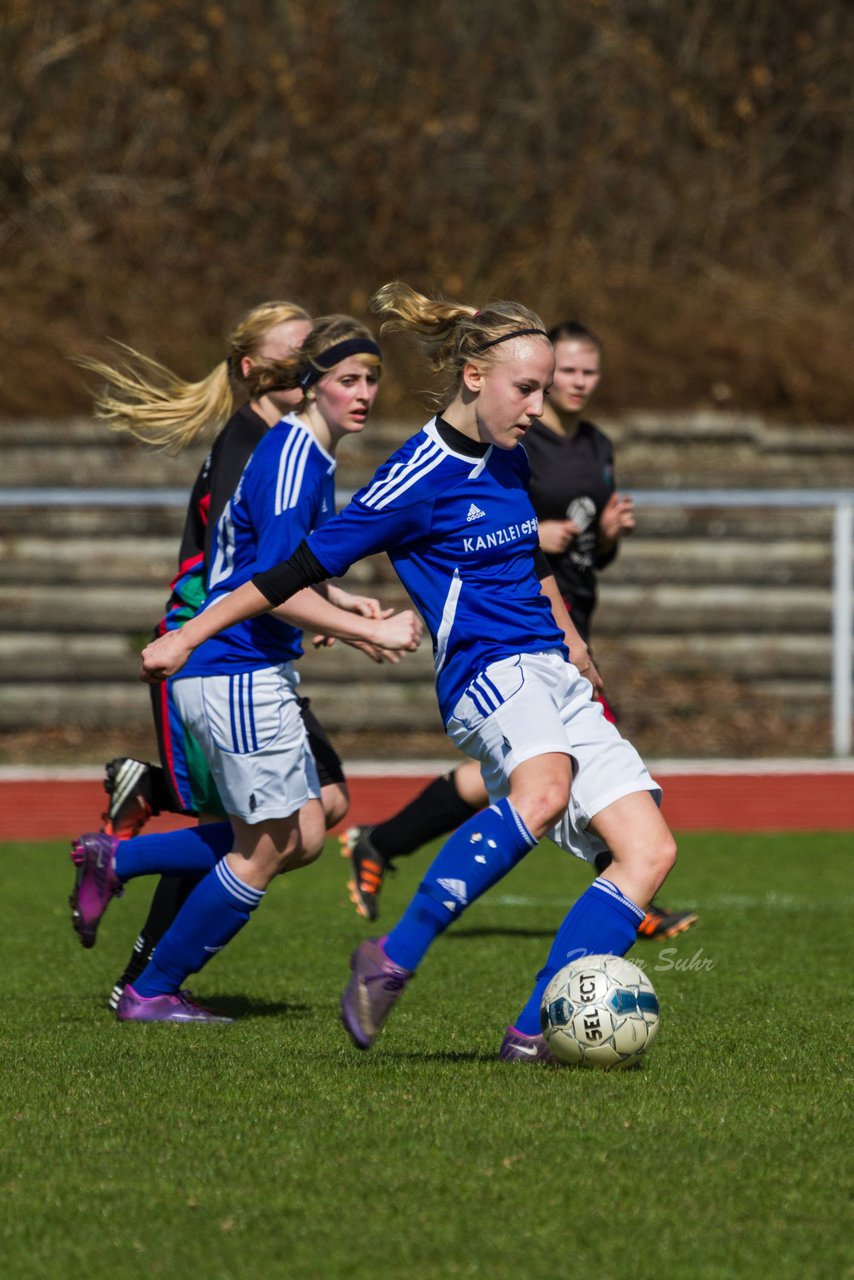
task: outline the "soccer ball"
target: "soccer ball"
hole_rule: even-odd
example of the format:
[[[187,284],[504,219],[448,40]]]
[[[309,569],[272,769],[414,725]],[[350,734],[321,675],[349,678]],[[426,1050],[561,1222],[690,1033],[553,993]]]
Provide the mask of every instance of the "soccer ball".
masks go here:
[[[559,971],[552,979],[544,992],[540,1015],[543,1034],[552,1053],[564,1063],[608,1070],[628,1067],[636,1064],[655,1039],[659,1024],[659,1006],[657,996],[649,979],[638,966],[623,958],[610,955],[597,955],[575,960]]]

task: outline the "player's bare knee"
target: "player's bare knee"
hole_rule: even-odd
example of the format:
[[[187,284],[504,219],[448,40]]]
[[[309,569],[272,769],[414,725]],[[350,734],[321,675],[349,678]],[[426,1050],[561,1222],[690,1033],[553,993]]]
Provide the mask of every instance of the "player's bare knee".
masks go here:
[[[644,849],[644,863],[645,869],[650,878],[660,887],[675,864],[677,853],[676,842],[669,832]]]
[[[662,856],[663,862],[666,866],[667,874],[672,869],[676,862],[678,854],[678,850],[676,842],[671,834],[662,850]]]
[[[301,833],[298,827],[294,825],[286,834],[277,833],[270,841],[272,847],[270,856],[275,865],[275,874],[279,875],[288,870],[294,861],[301,858],[303,849],[303,841]]]
[[[565,811],[569,801],[569,786],[561,781],[553,780],[535,788],[528,787],[519,797],[511,797],[514,806],[533,835],[539,839],[559,821]]]
[[[309,833],[301,836],[296,846],[288,856],[284,859],[280,868],[279,874],[284,874],[305,868],[318,859],[323,851],[325,841],[323,835],[316,835]]]

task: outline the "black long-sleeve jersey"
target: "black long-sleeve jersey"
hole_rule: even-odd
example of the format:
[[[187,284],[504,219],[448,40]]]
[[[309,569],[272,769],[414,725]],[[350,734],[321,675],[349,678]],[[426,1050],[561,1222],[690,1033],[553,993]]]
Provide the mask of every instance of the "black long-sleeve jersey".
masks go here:
[[[268,429],[267,423],[246,403],[233,414],[217,436],[199,471],[190,496],[180,547],[178,572],[171,585],[171,596],[166,610],[189,606],[195,612],[203,601],[213,534],[222,511],[234,492],[247,462]]]
[[[592,423],[582,420],[574,437],[567,437],[538,422],[531,427],[524,438],[524,447],[529,456],[531,466],[530,497],[539,520],[571,519],[582,529],[563,554],[547,557],[579,633],[588,642],[592,614],[596,606],[598,573],[616,557],[617,547],[605,555],[598,554],[597,546],[601,513],[615,489],[613,449],[609,438]]]

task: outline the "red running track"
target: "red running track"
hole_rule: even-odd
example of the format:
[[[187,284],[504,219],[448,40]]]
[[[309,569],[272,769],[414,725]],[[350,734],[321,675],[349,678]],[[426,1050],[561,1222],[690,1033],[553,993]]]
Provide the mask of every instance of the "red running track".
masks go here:
[[[854,766],[850,771],[758,772],[656,772],[664,789],[663,811],[674,831],[786,832],[828,830],[854,832]],[[0,780],[0,840],[31,840],[66,839],[97,828],[106,799],[100,782],[63,779],[29,780]],[[351,808],[347,824],[382,821],[417,793],[433,775],[416,776],[351,776]],[[188,820],[166,816],[154,819],[146,829],[155,832],[186,825]]]

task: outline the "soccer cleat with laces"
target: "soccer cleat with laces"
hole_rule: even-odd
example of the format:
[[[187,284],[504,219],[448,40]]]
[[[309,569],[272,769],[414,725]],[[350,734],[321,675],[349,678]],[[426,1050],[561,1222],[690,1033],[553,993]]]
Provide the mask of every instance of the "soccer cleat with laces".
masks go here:
[[[518,1061],[555,1063],[559,1061],[549,1048],[543,1036],[539,1034],[528,1035],[519,1031],[514,1027],[508,1027],[499,1050],[499,1058],[504,1061]]]
[[[119,839],[127,839],[138,835],[150,817],[157,812],[153,802],[151,779],[151,766],[145,762],[131,758],[119,757],[108,762],[105,767],[104,788],[109,798],[107,811],[103,814],[104,832]]]
[[[348,886],[350,897],[359,915],[372,921],[378,917],[378,899],[386,872],[390,865],[384,857],[374,847],[370,837],[373,827],[350,827],[340,839],[342,856],[351,858],[352,873]]]
[[[72,924],[85,948],[94,947],[99,922],[112,898],[124,894],[123,886],[115,871],[115,852],[119,841],[115,837],[102,833],[85,834],[73,842],[70,856],[75,868],[75,882],[69,901],[72,913]]]
[[[410,979],[414,976],[412,972],[393,963],[386,955],[382,945],[385,939],[370,939],[362,942],[353,952],[350,959],[351,977],[341,1001],[341,1018],[344,1026],[356,1046],[362,1049],[370,1047],[381,1029],[389,1013]]]
[[[638,928],[638,936],[643,938],[652,939],[669,938],[674,937],[690,928],[698,919],[697,914],[692,912],[672,912],[655,904],[651,903],[644,920]]]
[[[116,1016],[118,1021],[159,1022],[214,1025],[227,1025],[233,1023],[233,1018],[218,1014],[194,1001],[189,990],[184,990],[174,994],[166,994],[149,997],[140,997],[131,984],[126,984],[116,1007]]]

